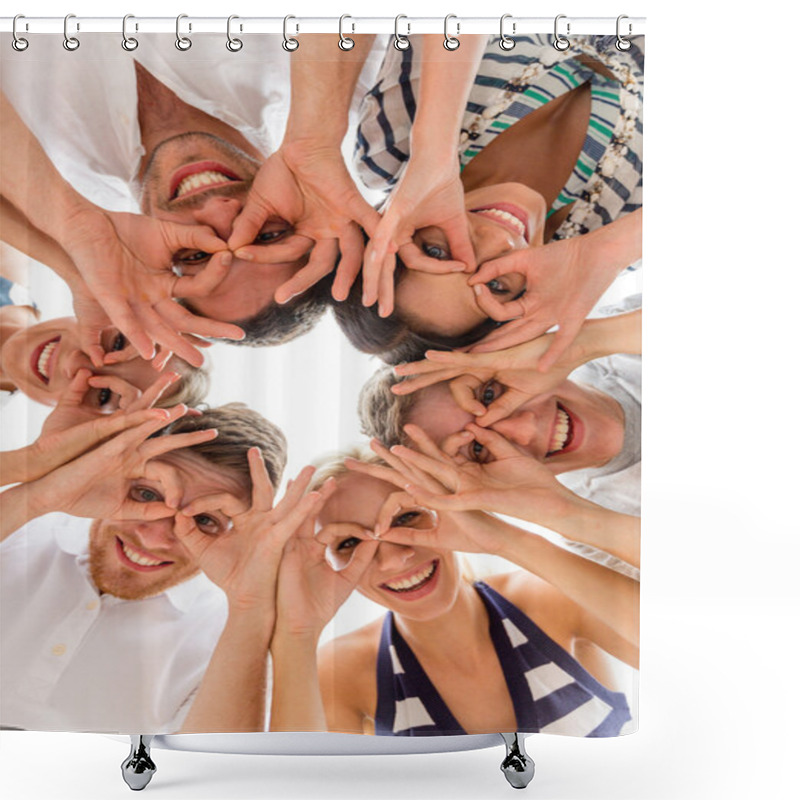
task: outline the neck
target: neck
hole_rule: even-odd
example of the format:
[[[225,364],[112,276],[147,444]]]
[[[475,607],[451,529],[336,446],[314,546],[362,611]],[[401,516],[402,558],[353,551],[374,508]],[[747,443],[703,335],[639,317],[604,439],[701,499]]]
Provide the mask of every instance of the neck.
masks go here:
[[[489,639],[488,624],[488,614],[484,604],[474,587],[466,580],[462,579],[459,584],[457,597],[452,607],[435,619],[420,621],[395,614],[395,624],[405,640],[419,658],[429,657],[439,661],[445,653],[447,659],[463,663],[466,657],[485,639]]]
[[[263,157],[254,146],[234,127],[186,103],[150,73],[138,62],[134,62],[136,71],[138,104],[137,109],[141,140],[144,151],[140,165],[140,170],[148,163],[150,156],[160,143],[175,136],[191,132],[206,133],[222,138],[260,161]]]

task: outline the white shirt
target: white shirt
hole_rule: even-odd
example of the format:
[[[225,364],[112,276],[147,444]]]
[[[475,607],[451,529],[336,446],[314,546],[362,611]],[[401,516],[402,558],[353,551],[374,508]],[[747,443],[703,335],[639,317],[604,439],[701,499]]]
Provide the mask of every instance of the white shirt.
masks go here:
[[[0,725],[24,729],[117,733],[169,733],[180,728],[223,627],[228,613],[224,594],[201,574],[156,596],[134,601],[99,594],[87,571],[87,542],[91,521],[52,513],[31,522],[0,545],[0,671]]]
[[[37,35],[26,52],[19,53],[10,48],[0,48],[0,86],[64,178],[88,199],[112,211],[139,211],[131,188],[143,151],[137,114],[138,100],[134,59],[186,103],[236,128],[265,156],[277,149],[283,137],[289,106],[291,54],[282,49],[283,36],[276,34],[247,34],[242,50],[233,54],[225,48],[225,34],[203,34],[192,37],[192,47],[183,53],[175,48],[175,34],[141,34],[135,54],[123,51],[118,34],[87,34],[76,51],[65,52],[61,34]],[[375,79],[384,46],[384,37],[376,37],[354,95],[350,117],[354,116],[361,97]],[[320,124],[325,125],[325,108],[320,108]]]

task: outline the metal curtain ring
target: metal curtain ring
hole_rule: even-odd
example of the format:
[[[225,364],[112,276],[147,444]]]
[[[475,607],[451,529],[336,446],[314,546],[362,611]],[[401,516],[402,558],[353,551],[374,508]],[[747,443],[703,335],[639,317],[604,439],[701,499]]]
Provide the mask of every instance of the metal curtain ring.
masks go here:
[[[130,14],[126,14],[123,18],[122,27],[122,40],[121,45],[123,49],[129,52],[136,50],[139,44],[138,40],[134,37],[127,36],[127,24],[129,19],[134,19],[134,15]],[[138,24],[136,24],[134,29],[138,30]]]
[[[296,19],[297,18],[291,15],[287,15],[284,19],[283,26],[283,39],[282,46],[287,52],[292,52],[298,49],[299,45],[299,41],[296,39],[288,36],[287,31],[287,21]],[[299,26],[296,25],[296,30],[299,31]]]
[[[75,18],[76,14],[67,14],[64,19],[64,37],[63,46],[67,51],[76,51],[80,45],[80,41],[75,37],[70,35],[68,29],[69,20]],[[76,23],[76,30],[79,30],[79,23]]]
[[[444,37],[443,44],[444,48],[450,51],[454,51],[460,46],[460,42],[457,37],[460,31],[460,23],[456,21],[456,36],[450,36],[448,30],[449,21],[458,17],[454,14],[448,14],[444,20]]]
[[[29,45],[29,41],[18,34],[17,29],[18,20],[25,19],[24,15],[19,14],[14,16],[12,26],[12,46],[16,51],[21,52],[27,49]],[[27,29],[27,22],[26,24],[26,31]]]
[[[346,51],[352,50],[355,45],[355,41],[351,38],[343,36],[343,24],[345,19],[352,19],[351,15],[345,14],[339,18],[339,40],[338,45],[341,50]],[[352,27],[352,33],[355,29],[354,23],[351,23]]]
[[[564,14],[560,14],[555,17],[554,28],[554,40],[553,45],[556,50],[561,51],[566,51],[570,46],[570,41],[559,33],[559,20],[568,18]],[[567,21],[566,31],[568,35],[570,32],[570,23]]]
[[[512,14],[503,14],[500,19],[500,40],[499,45],[501,49],[508,51],[514,48],[516,43],[514,39],[505,35],[504,28],[505,20],[512,18]],[[512,22],[512,34],[516,34],[516,26],[515,22]]]
[[[399,35],[399,21],[402,19],[407,19],[407,15],[400,15],[396,16],[394,30],[394,41],[393,43],[395,48],[400,51],[405,51],[410,47],[410,43],[407,37],[408,33],[410,33],[410,25],[407,25],[408,31],[406,35]]]
[[[233,52],[237,52],[241,50],[243,46],[242,40],[231,35],[231,25],[232,21],[240,18],[236,15],[229,15],[227,22],[227,39],[226,46],[229,51]],[[240,24],[240,31],[242,30],[242,26]]]
[[[618,50],[623,52],[629,50],[631,46],[631,41],[621,34],[621,21],[624,19],[629,19],[627,15],[621,15],[617,17],[616,28],[616,41],[615,45]],[[628,35],[631,35],[632,31],[632,25],[629,21],[628,26]]]
[[[175,45],[178,50],[182,51],[186,51],[190,49],[192,45],[192,40],[187,36],[182,35],[180,28],[181,20],[188,18],[188,14],[179,14],[176,18],[176,38]],[[191,32],[191,23],[189,23],[189,32]]]

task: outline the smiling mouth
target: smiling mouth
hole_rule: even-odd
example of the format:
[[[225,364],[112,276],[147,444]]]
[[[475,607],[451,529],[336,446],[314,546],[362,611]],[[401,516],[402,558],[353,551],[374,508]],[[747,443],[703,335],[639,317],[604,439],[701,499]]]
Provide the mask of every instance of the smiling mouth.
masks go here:
[[[557,403],[556,420],[548,450],[546,456],[549,457],[567,449],[572,442],[574,437],[574,422],[568,411],[559,403]]]
[[[399,580],[384,582],[380,587],[396,593],[408,593],[417,591],[428,584],[436,574],[438,566],[438,561],[434,560],[416,571],[416,572],[406,577]]]
[[[39,345],[32,355],[30,361],[32,370],[37,377],[45,384],[49,384],[53,366],[53,356],[58,344],[61,340],[61,336],[57,336]]]
[[[502,203],[491,206],[487,206],[475,209],[471,209],[471,213],[481,214],[490,218],[502,225],[511,232],[529,242],[528,221],[528,214],[521,208],[513,204]]]
[[[175,563],[171,561],[161,561],[145,555],[143,551],[126,544],[116,536],[117,551],[123,564],[137,571],[152,571]]]
[[[234,182],[241,182],[243,178],[224,165],[217,162],[203,161],[186,165],[180,168],[174,173],[170,182],[170,200],[181,198],[215,187]]]

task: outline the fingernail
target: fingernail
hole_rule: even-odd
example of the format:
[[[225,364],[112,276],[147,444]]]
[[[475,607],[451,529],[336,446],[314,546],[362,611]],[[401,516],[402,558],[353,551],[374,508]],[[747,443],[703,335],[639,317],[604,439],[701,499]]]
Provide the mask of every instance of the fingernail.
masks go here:
[[[476,284],[473,286],[473,290],[476,295],[478,295],[482,294],[483,290],[483,286],[480,284]]]
[[[220,259],[222,265],[227,267],[231,265],[233,261],[233,253],[229,251],[225,251],[222,255]]]
[[[235,250],[235,256],[240,259],[246,261],[253,261],[254,259],[253,254],[245,250]]]

